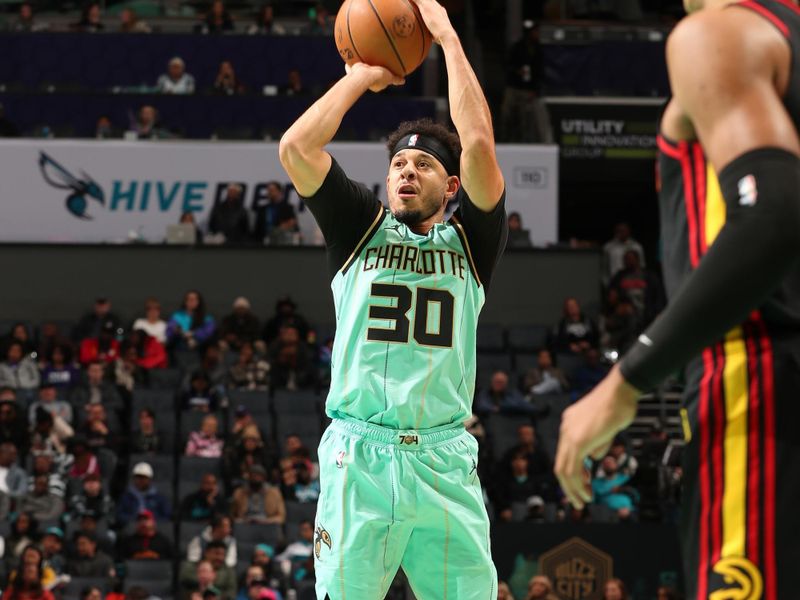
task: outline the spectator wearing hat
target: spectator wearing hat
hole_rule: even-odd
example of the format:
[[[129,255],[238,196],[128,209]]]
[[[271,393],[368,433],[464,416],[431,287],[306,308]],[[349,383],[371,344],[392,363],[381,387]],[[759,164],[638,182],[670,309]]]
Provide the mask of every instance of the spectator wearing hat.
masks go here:
[[[166,343],[166,337],[167,323],[163,320],[161,312],[161,305],[158,299],[154,297],[150,297],[145,301],[144,316],[137,319],[133,322],[132,330],[142,330],[162,344]]]
[[[233,389],[256,391],[254,390],[264,391],[268,389],[270,381],[270,364],[265,360],[255,354],[252,342],[246,342],[241,345],[238,357],[236,363],[229,368],[228,375],[228,387]]]
[[[233,529],[231,520],[228,515],[218,514],[211,519],[210,524],[198,535],[191,539],[187,547],[187,560],[191,562],[196,562],[200,560],[204,553],[205,548],[212,542],[222,542],[226,547],[225,563],[228,567],[235,568],[238,559],[236,538],[232,535]]]
[[[145,509],[137,512],[134,533],[120,539],[118,556],[124,560],[171,560],[174,556],[174,549],[169,539],[157,530],[155,517],[152,511]]]
[[[271,319],[266,323],[262,334],[263,339],[268,345],[278,338],[281,328],[287,325],[293,326],[299,334],[300,339],[307,340],[309,333],[309,326],[307,320],[297,312],[297,306],[290,296],[282,296],[276,303],[275,313]]]
[[[175,56],[168,62],[167,71],[158,78],[156,85],[156,91],[161,93],[170,94],[178,94],[182,95],[189,94],[193,94],[195,90],[195,79],[191,74],[187,73],[185,63],[182,58]]]
[[[9,344],[5,354],[5,360],[0,363],[0,387],[9,387],[16,390],[22,390],[30,393],[40,386],[40,375],[37,365],[31,357],[24,354],[23,346],[20,342],[15,340]]]
[[[221,340],[228,348],[238,351],[245,342],[254,343],[258,340],[261,326],[259,319],[251,309],[251,303],[246,297],[237,297],[233,303],[233,309],[231,313],[223,318],[220,327],[220,336]]]
[[[206,473],[200,481],[200,487],[182,500],[180,507],[180,516],[182,521],[208,521],[215,515],[227,512],[227,502],[224,495],[219,487],[217,476],[212,473]]]
[[[19,511],[28,513],[38,521],[52,521],[60,517],[64,511],[64,502],[62,498],[52,492],[49,487],[49,480],[48,476],[44,474],[34,476],[33,486],[29,488],[29,492],[19,500],[18,505]]]
[[[103,330],[109,330],[115,333],[121,329],[121,321],[117,315],[112,312],[112,307],[110,299],[104,296],[96,298],[92,311],[84,315],[78,323],[73,332],[73,341],[79,342],[87,338],[98,338]]]
[[[98,548],[97,540],[91,534],[84,532],[78,532],[74,535],[75,555],[69,559],[67,567],[68,573],[75,577],[107,578],[116,576],[112,559]]]
[[[234,569],[225,565],[226,548],[224,542],[218,541],[210,541],[203,550],[202,559],[198,562],[184,561],[181,565],[179,571],[179,581],[182,589],[190,594],[198,589],[199,579],[198,567],[204,563],[209,563],[214,573],[212,584],[218,588],[221,596],[224,600],[234,600],[236,593],[236,577]],[[209,572],[202,575],[210,575]]]
[[[88,474],[84,477],[80,491],[72,496],[69,501],[69,513],[71,517],[76,519],[85,514],[90,512],[98,518],[110,517],[113,513],[113,502],[110,496],[104,492],[99,472]]]
[[[57,391],[54,385],[46,382],[40,385],[38,395],[38,400],[31,404],[28,411],[31,424],[35,423],[35,417],[37,409],[41,408],[55,417],[59,417],[69,424],[73,422],[73,412],[72,407],[68,402],[58,399]]]
[[[11,441],[0,442],[0,494],[13,499],[20,498],[26,494],[28,489],[28,479],[25,470],[17,464],[18,451],[15,445]]]
[[[273,523],[284,524],[286,517],[286,511],[284,501],[279,489],[266,483],[266,471],[262,466],[257,464],[249,467],[246,484],[241,486],[235,490],[233,496],[231,513],[235,521],[247,523]]]
[[[171,508],[167,499],[158,491],[153,483],[154,473],[151,464],[144,462],[139,462],[134,467],[132,473],[132,482],[120,497],[117,512],[117,521],[123,525],[130,522],[145,510],[151,517],[158,520],[168,520],[171,516]]]
[[[64,532],[60,527],[52,526],[46,529],[40,541],[43,557],[43,564],[52,569],[56,576],[62,576],[66,571],[67,562],[63,552],[64,548]]]
[[[218,436],[218,420],[215,415],[211,414],[204,417],[202,421],[200,430],[191,432],[188,439],[185,451],[185,456],[192,456],[208,458],[220,458],[222,454],[224,442],[222,438]]]
[[[255,546],[252,553],[251,562],[252,565],[261,567],[265,575],[265,579],[271,581],[281,578],[280,566],[274,561],[275,553],[275,549],[271,545],[264,543],[260,543]]]

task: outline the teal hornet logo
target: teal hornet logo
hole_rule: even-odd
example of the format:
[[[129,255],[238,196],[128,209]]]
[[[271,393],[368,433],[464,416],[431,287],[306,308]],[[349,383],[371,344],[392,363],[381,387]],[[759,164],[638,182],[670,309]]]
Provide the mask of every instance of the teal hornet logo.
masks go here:
[[[85,172],[81,171],[82,178],[78,178],[44,152],[40,152],[39,165],[43,177],[48,184],[54,187],[71,191],[65,202],[67,210],[75,217],[85,220],[92,220],[92,216],[88,214],[89,204],[89,199],[96,200],[100,205],[105,205],[105,198],[102,188]]]

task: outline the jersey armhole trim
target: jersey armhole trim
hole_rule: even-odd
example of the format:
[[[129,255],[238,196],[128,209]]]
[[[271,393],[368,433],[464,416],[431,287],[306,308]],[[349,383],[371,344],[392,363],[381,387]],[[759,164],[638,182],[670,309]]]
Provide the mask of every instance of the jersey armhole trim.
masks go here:
[[[371,239],[377,230],[385,215],[385,210],[381,204],[379,208],[374,220],[340,270],[343,275],[348,271],[361,251]]]
[[[479,287],[481,287],[482,283],[473,259],[469,243],[465,232],[461,223],[457,217],[453,215],[450,220],[454,226],[457,234],[467,254],[468,262],[471,271],[477,282]]]
[[[789,27],[780,18],[767,8],[759,4],[752,0],[743,0],[729,6],[736,6],[748,9],[760,15],[773,24],[787,40],[790,36]]]

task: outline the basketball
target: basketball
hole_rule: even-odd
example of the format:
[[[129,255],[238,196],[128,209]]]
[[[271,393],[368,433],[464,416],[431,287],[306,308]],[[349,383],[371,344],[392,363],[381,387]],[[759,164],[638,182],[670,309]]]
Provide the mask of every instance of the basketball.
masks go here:
[[[345,0],[340,9],[336,18],[334,34],[338,51],[345,62],[349,65],[360,62],[375,66],[382,66],[403,78],[413,72],[424,60],[428,53],[432,43],[432,37],[424,23],[416,5],[409,0]]]

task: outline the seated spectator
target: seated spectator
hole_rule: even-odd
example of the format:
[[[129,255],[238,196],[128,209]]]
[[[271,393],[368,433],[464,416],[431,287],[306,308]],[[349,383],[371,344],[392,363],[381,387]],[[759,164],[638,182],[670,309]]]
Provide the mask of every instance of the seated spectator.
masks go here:
[[[638,495],[633,488],[624,486],[631,480],[630,476],[618,471],[616,458],[608,454],[602,461],[602,476],[598,475],[592,481],[593,498],[595,503],[606,506],[616,513],[619,518],[623,520],[630,518],[635,510],[634,500]]]
[[[145,21],[141,20],[133,9],[125,7],[119,14],[119,32],[124,33],[151,33],[151,28]]]
[[[3,353],[6,353],[10,344],[17,341],[22,347],[23,354],[28,355],[35,351],[35,347],[30,337],[27,326],[23,322],[18,322],[13,325],[8,333],[2,339],[0,343]]]
[[[133,331],[139,330],[143,331],[160,343],[165,344],[167,340],[166,336],[167,324],[161,317],[161,305],[157,298],[151,297],[145,301],[144,316],[136,319],[131,327]]]
[[[266,240],[267,245],[279,246],[296,245],[303,244],[295,209],[286,202],[281,208],[278,214],[276,226],[272,230]]]
[[[11,388],[0,388],[0,443],[11,442],[19,452],[26,455],[29,444],[29,440],[28,429],[29,423],[16,401],[16,395]]]
[[[234,437],[225,454],[224,466],[227,485],[232,488],[246,482],[245,475],[253,466],[258,465],[266,472],[271,469],[274,463],[274,456],[268,449],[261,433],[255,424],[251,423],[244,428],[238,438]]]
[[[285,196],[283,187],[281,183],[273,180],[266,183],[266,196],[257,195],[252,204],[252,209],[255,213],[255,227],[254,236],[257,241],[265,242],[281,220],[288,214],[294,215],[294,209],[288,202]],[[271,342],[277,334],[277,328],[271,333],[272,337],[266,341]],[[287,300],[291,303],[291,299],[285,298]]]
[[[231,520],[229,516],[221,514],[217,514],[211,520],[210,525],[205,528],[202,532],[191,540],[187,548],[187,560],[191,562],[196,562],[200,560],[204,553],[205,548],[212,542],[222,542],[226,547],[225,563],[229,567],[236,567],[238,557],[236,540],[232,533],[233,529]]]
[[[628,596],[625,584],[621,579],[613,578],[605,582],[603,589],[604,591],[602,600],[628,600]]]
[[[307,32],[311,35],[319,35],[328,36],[333,34],[332,26],[328,10],[322,2],[317,2],[314,8],[309,11],[309,18],[310,20]]]
[[[525,600],[559,600],[557,596],[553,593],[553,584],[549,577],[542,575],[536,575],[529,580],[528,587],[528,591]]]
[[[224,386],[227,375],[227,366],[223,363],[221,352],[217,344],[210,344],[205,347],[202,354],[200,369],[207,377],[211,386],[224,391]],[[189,382],[187,377],[186,386]]]
[[[113,372],[114,382],[127,405],[134,388],[146,386],[148,379],[146,370],[139,366],[139,362],[136,348],[127,341],[120,347],[120,355],[114,362]]]
[[[501,580],[498,584],[498,591],[497,600],[514,600],[514,596],[513,596],[509,587],[507,583]]]
[[[190,410],[204,412],[212,412],[216,411],[219,405],[219,396],[216,389],[211,387],[211,383],[206,373],[202,371],[195,371],[191,376],[189,389],[182,394],[180,405],[182,410]]]
[[[219,334],[222,342],[230,349],[238,351],[245,343],[255,344],[258,340],[261,326],[258,318],[252,310],[250,302],[246,297],[237,297],[233,303],[233,309],[231,313],[223,318],[220,327]]]
[[[230,61],[226,60],[220,63],[212,90],[214,93],[224,95],[238,95],[246,93],[246,87],[239,79],[236,75],[233,65]]]
[[[205,546],[200,563],[196,563],[189,561],[184,561],[181,565],[179,573],[179,583],[182,589],[191,590],[197,586],[197,566],[203,562],[209,562],[215,574],[213,585],[220,589],[222,598],[232,600],[236,597],[236,577],[234,569],[226,565],[226,547],[224,542],[218,541],[211,541]]]
[[[78,519],[89,512],[97,518],[110,518],[114,515],[113,502],[109,495],[103,491],[100,474],[98,473],[88,475],[83,479],[81,490],[70,498],[69,503],[69,514],[71,519]]]
[[[85,408],[86,417],[83,425],[79,430],[84,437],[87,447],[91,450],[95,452],[103,448],[106,448],[113,451],[117,451],[119,445],[116,432],[112,431],[106,411],[105,407],[101,404],[88,404]]]
[[[537,366],[529,370],[525,375],[523,382],[523,389],[528,392],[534,395],[561,394],[569,389],[569,383],[563,372],[558,368],[554,366],[551,354],[547,349],[541,349],[537,355]]]
[[[55,417],[59,417],[69,424],[73,422],[73,413],[72,406],[67,402],[58,399],[56,388],[52,384],[42,383],[39,388],[38,399],[29,406],[29,419],[31,424],[35,423],[36,413],[39,408],[46,411]]]
[[[71,358],[66,362],[73,363],[74,349],[70,340],[62,334],[57,324],[47,320],[40,325],[38,335],[38,343],[37,350],[38,356],[47,360],[51,355],[56,346],[69,347]]]
[[[263,598],[270,600],[283,600],[279,591],[271,587],[267,576],[262,567],[258,565],[250,565],[245,572],[241,582],[236,600],[260,600]]]
[[[42,537],[40,542],[42,553],[43,565],[52,569],[58,579],[66,573],[67,561],[63,551],[64,533],[60,527],[52,526],[47,528]]]
[[[635,342],[639,332],[639,318],[633,305],[627,297],[621,294],[617,288],[612,288],[607,291],[605,304],[599,321],[600,343],[604,349],[615,350],[621,355]]]
[[[207,34],[214,34],[225,33],[234,31],[234,26],[232,17],[226,9],[223,0],[214,0],[208,13],[203,21],[198,28],[200,33]]]
[[[120,539],[118,557],[123,560],[172,560],[174,556],[174,550],[172,544],[167,537],[157,531],[155,517],[151,511],[146,509],[139,512],[136,517],[134,533]]]
[[[609,287],[618,290],[619,294],[625,296],[630,299],[639,317],[639,329],[647,326],[663,308],[665,304],[664,292],[658,277],[643,267],[640,256],[635,250],[627,250],[624,255],[624,268],[617,272],[610,282]]]
[[[541,499],[548,489],[542,484],[541,478],[531,477],[527,452],[519,451],[513,457],[511,461],[511,472],[503,475],[498,479],[495,505],[501,520],[506,521],[512,521],[512,504],[519,503],[527,503],[529,498],[537,496]]]
[[[46,357],[41,372],[41,382],[52,385],[59,390],[69,390],[75,386],[80,382],[80,371],[73,362],[73,355],[72,348],[65,344],[57,344]]]
[[[54,600],[54,596],[49,590],[45,589],[42,583],[43,576],[42,572],[43,568],[41,563],[25,563],[21,570],[21,576],[16,578],[10,584],[3,594],[4,600]]]
[[[50,450],[38,450],[34,447],[33,452],[34,457],[32,471],[29,475],[26,488],[31,489],[34,485],[36,476],[46,476],[48,483],[48,488],[51,493],[59,497],[64,498],[66,494],[66,482],[65,475],[71,465],[71,454],[68,459],[62,458],[65,454],[55,454]]]
[[[508,375],[502,369],[493,373],[489,387],[481,390],[476,397],[474,408],[474,412],[479,415],[488,415],[497,413],[504,414],[532,414],[534,409],[516,389],[510,388]]]
[[[32,488],[29,488],[29,492],[18,501],[18,510],[22,512],[30,514],[33,518],[40,522],[45,521],[53,521],[59,518],[64,512],[64,503],[62,498],[52,493],[49,488],[49,479],[46,474],[34,475],[34,482]]]
[[[171,508],[166,497],[160,494],[153,483],[154,472],[151,465],[145,462],[140,462],[135,465],[132,471],[132,482],[119,499],[119,505],[117,509],[117,519],[120,524],[125,525],[130,522],[144,511],[152,518],[160,520],[169,520],[171,516]]]
[[[524,454],[528,462],[528,475],[539,488],[541,497],[548,499],[554,499],[556,486],[553,475],[551,459],[538,442],[534,425],[524,424],[517,428],[518,443],[505,453],[499,464],[500,469],[498,475],[503,476],[509,476],[513,472],[512,463],[518,454]]]
[[[175,55],[168,63],[167,72],[161,75],[158,79],[156,85],[156,91],[161,93],[185,95],[186,94],[193,94],[195,90],[195,82],[194,78],[191,74],[187,73],[184,61],[179,57]]]
[[[250,239],[250,228],[248,215],[243,203],[243,189],[241,185],[236,183],[231,183],[227,186],[225,197],[217,202],[213,207],[209,219],[208,233],[221,236],[225,243],[230,245],[247,243]]]
[[[278,338],[269,346],[269,360],[271,367],[271,379],[273,386],[277,389],[293,390],[310,387],[314,382],[315,374],[311,357],[311,352],[307,343],[301,338],[299,330],[294,325],[285,325],[280,328]]]
[[[280,569],[280,565],[274,561],[275,551],[271,545],[264,543],[255,545],[251,559],[251,565],[260,567],[268,581],[279,579],[281,575]]]
[[[83,532],[77,532],[73,537],[76,550],[75,555],[69,560],[67,568],[69,574],[75,577],[110,578],[115,576],[114,564],[111,558],[98,548],[97,540],[90,534]]]
[[[117,538],[115,532],[111,530],[100,528],[99,523],[105,519],[91,510],[87,511],[79,515],[78,528],[76,532],[86,533],[96,540],[98,549],[103,551],[106,555],[111,556],[116,555]],[[70,553],[75,554],[74,542],[71,546]]]
[[[638,462],[636,458],[628,453],[624,439],[618,435],[613,440],[609,449],[608,454],[614,458],[616,462],[616,472],[633,478],[636,474],[638,467]],[[604,473],[603,465],[601,462],[596,472],[596,476],[604,477],[608,474]]]
[[[263,339],[269,345],[278,338],[281,329],[285,326],[292,326],[298,331],[300,339],[308,341],[310,327],[305,317],[298,313],[296,304],[289,296],[285,296],[278,299],[275,309],[275,313],[272,318],[266,322],[262,335]]]
[[[231,366],[228,372],[229,387],[234,389],[245,390],[267,390],[269,386],[269,382],[270,364],[265,360],[255,355],[253,347],[250,342],[246,342],[240,347],[239,355],[235,364]]]
[[[148,370],[153,369],[162,369],[168,367],[168,358],[164,344],[160,342],[154,337],[142,330],[134,329],[128,337],[127,342],[135,351],[133,355],[136,365],[142,369]]]
[[[87,586],[82,589],[78,600],[104,600],[103,592],[98,587],[94,586]],[[128,598],[133,598],[129,592]]]
[[[99,2],[90,2],[84,9],[82,13],[81,20],[77,23],[73,25],[73,29],[85,33],[95,33],[102,32],[105,28],[104,24],[101,21],[101,7]]]
[[[68,447],[73,457],[73,462],[68,474],[69,478],[74,481],[82,481],[87,475],[100,475],[100,467],[96,455],[92,452],[87,443],[85,438],[81,436],[75,436],[68,441]]]
[[[116,335],[121,329],[121,321],[117,315],[111,311],[112,307],[110,299],[106,297],[98,297],[95,301],[92,311],[84,315],[77,324],[73,333],[73,338],[76,343],[86,338],[98,338],[103,330],[110,330]]]
[[[53,457],[60,475],[65,475],[71,466],[72,456],[67,453],[66,441],[74,435],[74,429],[60,417],[53,415],[40,407],[35,414],[35,421],[31,433],[31,446],[34,456],[44,454]]]
[[[138,454],[155,454],[161,451],[162,447],[162,437],[156,429],[155,414],[151,409],[146,408],[139,411],[138,418],[138,429],[134,430],[131,442],[131,452]]]
[[[285,504],[279,489],[266,483],[266,471],[261,465],[253,465],[249,469],[246,479],[247,483],[236,489],[233,494],[231,514],[236,522],[253,523],[275,523],[284,524],[286,516]]]
[[[185,225],[192,225],[195,231],[195,235],[194,244],[197,245],[202,244],[203,240],[203,234],[199,226],[195,217],[195,213],[191,211],[185,211],[180,215],[178,223]]]
[[[186,588],[181,591],[180,599],[185,600],[195,600],[199,594],[205,600],[207,591],[210,596],[218,597],[220,593],[219,588],[213,585],[217,575],[215,570],[209,561],[203,560],[194,565],[188,563],[185,568],[185,578],[181,580],[181,586]],[[190,569],[194,569],[193,577]]]
[[[30,392],[38,387],[40,383],[40,378],[39,371],[34,361],[30,356],[26,356],[23,351],[23,345],[17,341],[12,341],[9,345],[5,355],[5,360],[0,363],[0,387],[8,387],[17,390],[22,390]]]
[[[272,5],[267,3],[259,10],[254,23],[248,28],[247,33],[253,35],[257,34],[266,35],[285,35],[286,31],[284,27],[274,21],[274,9]]]
[[[19,8],[18,18],[16,22],[12,23],[11,28],[13,32],[36,32],[48,29],[48,25],[35,18],[33,8],[30,2],[23,2]]]
[[[142,105],[137,113],[136,120],[132,125],[132,130],[140,140],[163,139],[167,139],[177,137],[161,125],[158,112],[156,108],[150,105]]]
[[[208,458],[220,458],[222,455],[224,440],[218,436],[218,421],[215,415],[208,415],[202,419],[200,431],[194,431],[190,433],[185,450],[185,456],[194,456]]]
[[[0,444],[0,493],[11,498],[20,498],[28,492],[28,478],[24,469],[17,464],[18,452],[17,448],[11,441],[5,441]]]
[[[215,515],[227,512],[227,500],[221,490],[216,476],[211,473],[205,473],[202,478],[198,490],[187,495],[182,501],[180,507],[180,519],[184,521],[208,521]],[[199,553],[196,558],[190,560],[199,560]]]
[[[10,533],[4,537],[6,560],[11,559],[11,562],[21,558],[28,547],[32,547],[37,553],[40,553],[34,544],[39,537],[39,529],[38,522],[29,514],[24,512],[16,511],[10,514]]]
[[[23,572],[27,565],[36,565],[40,567],[41,579],[42,586],[47,590],[51,590],[64,581],[56,573],[54,569],[46,562],[44,553],[40,547],[33,544],[29,544],[22,549],[21,553],[16,558],[20,559],[14,562],[15,569],[10,572],[8,579],[9,583],[17,581],[18,573]],[[55,527],[51,529],[59,530]]]
[[[305,579],[305,573],[307,569],[306,564],[313,556],[314,548],[314,524],[308,520],[303,520],[299,526],[299,538],[289,544],[283,552],[275,557],[275,562],[279,564],[284,572],[291,572],[293,581]]]
[[[595,387],[607,374],[609,369],[606,365],[602,364],[600,354],[597,349],[591,348],[584,353],[584,363],[574,371],[573,379],[572,394],[576,399],[581,397]]]
[[[117,331],[111,324],[107,324],[102,328],[98,337],[93,337],[85,338],[80,342],[79,351],[79,361],[82,365],[86,366],[94,362],[112,363],[118,359],[120,355],[120,344],[116,337]]]
[[[320,484],[318,479],[312,479],[310,467],[306,461],[295,462],[291,459],[285,459],[281,461],[282,465],[282,484],[281,489],[284,499],[293,501],[304,502],[316,502],[320,494]]]
[[[301,74],[299,70],[295,68],[296,69],[290,69],[287,76],[287,83],[280,88],[280,94],[287,96],[299,96],[307,94],[308,90],[304,87]]]
[[[508,235],[507,248],[528,248],[532,247],[529,230],[523,229],[521,217],[518,212],[511,212],[508,217]]]
[[[204,299],[198,291],[192,290],[185,294],[181,308],[170,317],[167,328],[167,335],[168,343],[173,347],[180,350],[189,349],[194,349],[210,340],[216,332],[216,324],[212,316],[207,314]]]
[[[623,222],[615,225],[613,238],[603,246],[604,264],[603,284],[607,286],[613,277],[624,268],[624,256],[629,251],[633,251],[638,255],[641,265],[645,265],[645,258],[643,249],[640,243],[633,238],[629,224]]]
[[[574,354],[580,354],[592,347],[597,347],[598,339],[597,328],[591,319],[583,315],[578,301],[574,298],[567,298],[564,303],[563,316],[552,332],[552,348],[555,353]]]
[[[103,404],[107,410],[121,410],[124,406],[122,398],[113,384],[105,379],[106,371],[106,365],[101,362],[94,362],[88,365],[86,372],[86,382],[78,385],[74,390],[71,396],[71,401],[74,406],[83,406],[91,404]]]

